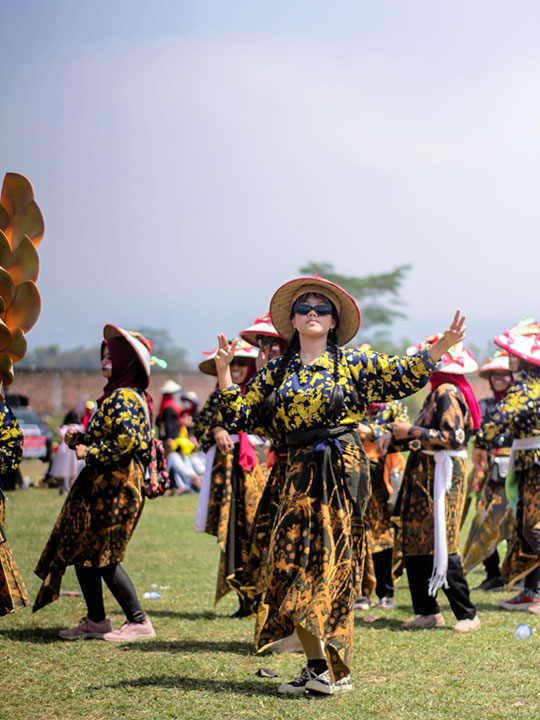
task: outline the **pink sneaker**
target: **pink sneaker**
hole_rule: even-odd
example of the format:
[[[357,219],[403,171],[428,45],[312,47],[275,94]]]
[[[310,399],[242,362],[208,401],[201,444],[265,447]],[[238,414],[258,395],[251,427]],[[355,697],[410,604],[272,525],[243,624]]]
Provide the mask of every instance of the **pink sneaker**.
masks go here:
[[[126,622],[117,630],[108,632],[103,636],[105,640],[116,642],[130,642],[142,639],[155,637],[156,635],[151,622],[148,618],[142,623],[132,623]]]
[[[540,604],[540,595],[536,592],[527,589],[523,589],[515,596],[507,600],[499,600],[499,606],[504,609],[512,611],[517,610],[526,610]]]
[[[59,632],[59,637],[65,640],[74,640],[90,638],[103,638],[104,635],[112,631],[112,627],[110,619],[106,618],[102,621],[98,623],[92,621],[87,617],[85,617],[80,620],[78,625],[69,629],[64,629]]]

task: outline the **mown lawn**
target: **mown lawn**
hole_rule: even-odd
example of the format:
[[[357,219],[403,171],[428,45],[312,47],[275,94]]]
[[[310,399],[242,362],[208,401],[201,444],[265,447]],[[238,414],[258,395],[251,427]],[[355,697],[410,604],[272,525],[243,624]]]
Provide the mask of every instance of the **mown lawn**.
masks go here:
[[[363,621],[367,613],[357,614],[353,674],[355,691],[336,698],[303,697],[290,699],[277,695],[278,682],[294,677],[302,666],[302,655],[256,656],[251,645],[253,620],[229,619],[237,604],[230,595],[214,610],[213,597],[218,551],[213,537],[195,534],[193,528],[197,497],[164,497],[147,504],[124,563],[140,594],[165,585],[161,599],[142,601],[158,632],[155,639],[121,647],[103,641],[63,642],[56,637],[59,629],[73,624],[85,613],[81,597],[65,597],[34,615],[29,608],[0,619],[0,719],[7,720],[147,718],[159,719],[320,718],[402,720],[499,720],[540,718],[540,684],[538,680],[539,620],[528,613],[504,613],[495,606],[502,593],[473,593],[483,625],[479,632],[461,635],[450,629],[431,631],[401,631],[400,622],[413,614],[406,581],[402,578],[397,591],[397,610],[379,614],[373,623]],[[32,489],[10,493],[7,508],[7,533],[31,595],[35,596],[40,581],[31,572],[63,501],[55,490]],[[513,637],[518,622],[528,622],[534,630],[532,639],[519,641]],[[121,624],[123,618],[109,594],[106,601],[115,626]],[[259,667],[272,668],[279,676],[275,679],[258,679],[253,673]],[[79,589],[71,568],[64,582],[63,589]],[[453,618],[444,595],[440,600],[449,626]],[[478,570],[469,578],[474,586],[484,574]]]

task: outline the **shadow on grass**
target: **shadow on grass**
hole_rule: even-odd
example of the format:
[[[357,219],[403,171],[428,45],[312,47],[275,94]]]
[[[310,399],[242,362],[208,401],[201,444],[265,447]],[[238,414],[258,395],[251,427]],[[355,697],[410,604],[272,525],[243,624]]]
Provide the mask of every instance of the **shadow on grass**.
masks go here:
[[[389,630],[394,631],[403,629],[401,628],[403,620],[398,620],[397,618],[385,617],[378,617],[374,620],[367,621],[363,619],[370,616],[366,615],[359,616],[355,615],[354,622],[355,628],[360,629],[366,629]]]
[[[148,615],[154,617],[165,617],[188,620],[218,620],[225,619],[227,615],[219,615],[212,611],[192,612],[181,612],[169,610],[153,609],[148,610]]]
[[[41,644],[59,643],[63,642],[59,637],[58,633],[62,628],[58,627],[56,628],[33,628],[0,630],[0,638],[4,637],[14,641],[21,642]]]
[[[223,679],[212,679],[192,678],[176,676],[157,675],[159,676],[143,677],[130,680],[124,680],[112,685],[87,688],[93,691],[98,691],[104,688],[119,689],[149,687],[174,688],[185,691],[205,691],[215,693],[235,694],[249,696],[270,696],[283,699],[289,702],[293,699],[316,701],[322,699],[326,696],[309,694],[295,697],[278,693],[278,685],[274,678],[272,684],[265,680],[236,681]]]
[[[130,651],[155,652],[184,653],[207,652],[220,652],[237,654],[242,655],[251,655],[255,654],[253,645],[247,642],[232,641],[228,642],[192,640],[173,640],[169,641],[154,641],[141,644],[134,644],[123,646],[123,650]]]

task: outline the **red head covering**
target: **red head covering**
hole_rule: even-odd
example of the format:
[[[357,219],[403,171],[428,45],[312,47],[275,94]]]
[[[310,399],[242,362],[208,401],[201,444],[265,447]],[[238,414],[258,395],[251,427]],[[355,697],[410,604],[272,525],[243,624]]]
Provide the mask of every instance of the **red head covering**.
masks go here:
[[[459,374],[449,373],[441,371],[437,371],[432,373],[430,380],[432,392],[440,385],[444,383],[451,383],[457,386],[461,391],[464,396],[467,405],[471,414],[474,428],[476,430],[480,427],[481,419],[481,411],[471,386],[464,376]]]
[[[145,391],[149,383],[149,378],[136,352],[127,340],[120,335],[103,341],[101,347],[101,357],[103,357],[104,349],[108,346],[112,362],[112,374],[103,390],[103,394],[97,399],[97,403],[100,408],[105,399],[116,389],[127,387],[136,389],[146,396],[150,412],[151,423],[153,426],[153,402],[151,396]]]

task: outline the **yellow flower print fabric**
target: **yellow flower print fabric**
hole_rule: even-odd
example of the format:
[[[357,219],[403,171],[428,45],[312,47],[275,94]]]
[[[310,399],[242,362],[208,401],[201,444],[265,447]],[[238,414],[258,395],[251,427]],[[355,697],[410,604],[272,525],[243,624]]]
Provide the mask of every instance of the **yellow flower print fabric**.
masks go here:
[[[364,417],[366,406],[373,402],[386,402],[413,394],[424,386],[436,365],[431,359],[427,348],[412,356],[400,357],[349,349],[343,351],[338,373],[339,383],[344,390],[345,406],[340,416],[332,420],[327,417],[327,411],[334,384],[334,359],[329,349],[312,365],[303,365],[298,352],[292,357],[282,383],[278,390],[278,404],[275,419],[275,428],[281,434],[289,432],[338,425],[355,425]],[[234,385],[218,393],[221,410],[228,425],[237,430],[251,429],[256,431],[255,416],[263,401],[275,389],[275,380],[279,366],[279,359],[275,359],[259,371],[251,381],[245,396],[241,395],[239,387]]]
[[[522,438],[540,435],[540,368],[528,367],[517,375],[516,379],[503,398],[490,413],[488,420],[477,433],[475,443],[477,448],[489,449],[497,436],[504,433],[509,433],[515,438]],[[530,449],[528,450],[517,450],[515,454],[514,467],[516,471],[529,469],[536,465],[540,465],[540,449]]]
[[[116,390],[104,400],[100,408],[91,419],[86,432],[80,441],[87,446],[84,458],[86,464],[91,467],[110,466],[118,463],[136,454],[145,464],[149,459],[152,439],[151,428],[147,418],[146,410],[142,403],[146,401],[140,393],[128,388],[121,388]]]

